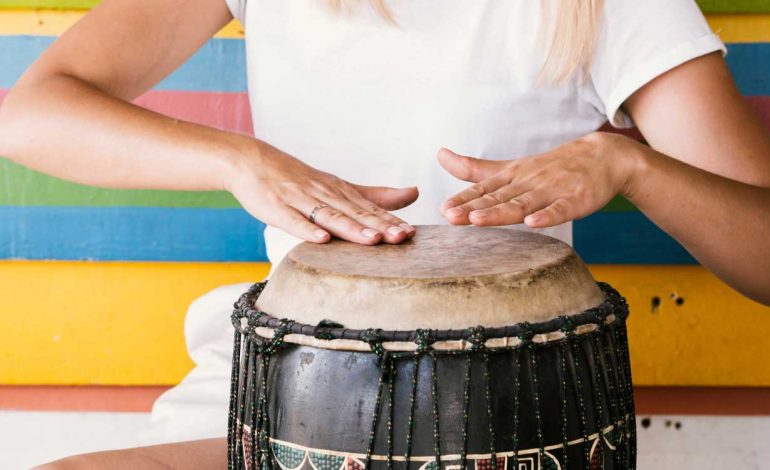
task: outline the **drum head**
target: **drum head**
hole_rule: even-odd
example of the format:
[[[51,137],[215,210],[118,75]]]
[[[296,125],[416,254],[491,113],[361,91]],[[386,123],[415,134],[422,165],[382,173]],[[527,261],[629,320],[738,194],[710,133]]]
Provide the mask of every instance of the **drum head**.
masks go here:
[[[436,329],[455,329],[478,325],[493,327],[509,325],[524,321],[535,322],[547,320],[559,315],[574,314],[599,305],[605,298],[582,261],[568,245],[556,239],[539,234],[504,228],[488,228],[445,226],[419,226],[413,239],[398,245],[381,244],[368,247],[336,239],[326,244],[303,243],[292,249],[277,267],[257,301],[257,308],[274,316],[309,324],[330,320],[354,329],[380,328],[393,330]]]

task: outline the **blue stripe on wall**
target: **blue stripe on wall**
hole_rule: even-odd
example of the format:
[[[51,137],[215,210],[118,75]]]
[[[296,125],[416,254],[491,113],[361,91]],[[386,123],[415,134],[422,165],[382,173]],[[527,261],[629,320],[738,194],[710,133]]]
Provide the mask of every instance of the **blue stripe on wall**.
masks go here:
[[[266,261],[263,235],[264,225],[240,209],[144,208],[128,207],[86,208],[72,207],[0,207],[0,259],[24,259],[164,261]],[[638,212],[609,212],[595,214],[574,224],[574,239],[576,250],[587,263],[634,264],[691,264],[694,259],[672,239]]]
[[[742,94],[748,96],[770,96],[770,43],[735,43],[727,45],[728,51],[726,61]]]
[[[215,38],[210,40],[186,63],[159,84],[155,89],[164,90],[235,92],[247,92],[244,40],[240,39]],[[745,95],[765,96],[770,94],[770,43],[736,43],[728,45],[728,54],[726,59],[735,77],[741,91]],[[0,88],[9,88],[40,53],[54,41],[55,37],[35,36],[0,36]]]
[[[263,237],[264,224],[254,219],[241,209],[153,208],[120,207],[102,208],[59,207],[0,207],[0,259],[22,259],[164,261],[262,261],[266,259]]]
[[[640,212],[600,212],[573,223],[573,242],[575,249],[586,263],[601,264],[695,264],[695,260],[681,245],[655,225]]]
[[[245,42],[241,39],[214,38],[208,41],[183,65],[157,85],[154,89],[163,90],[196,91],[242,92],[247,91],[245,56]],[[10,88],[29,66],[57,37],[43,36],[0,36],[0,88]]]

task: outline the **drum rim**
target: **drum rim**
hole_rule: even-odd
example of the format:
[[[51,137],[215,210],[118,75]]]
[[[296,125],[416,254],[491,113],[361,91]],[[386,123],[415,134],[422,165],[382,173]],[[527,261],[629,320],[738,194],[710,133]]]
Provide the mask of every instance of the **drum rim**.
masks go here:
[[[235,303],[231,319],[236,332],[248,336],[256,335],[257,328],[268,328],[281,331],[281,335],[292,334],[310,337],[320,340],[350,340],[368,342],[414,342],[427,337],[430,342],[462,340],[472,342],[501,338],[518,338],[522,340],[531,340],[534,336],[557,332],[572,333],[579,327],[586,325],[620,324],[626,321],[629,312],[626,300],[609,284],[602,282],[596,282],[605,297],[601,304],[572,315],[563,315],[541,322],[522,322],[500,327],[473,326],[457,329],[392,330],[376,329],[350,329],[336,323],[323,321],[316,325],[305,324],[286,318],[280,319],[256,308],[255,302],[269,281],[265,280],[254,284]]]

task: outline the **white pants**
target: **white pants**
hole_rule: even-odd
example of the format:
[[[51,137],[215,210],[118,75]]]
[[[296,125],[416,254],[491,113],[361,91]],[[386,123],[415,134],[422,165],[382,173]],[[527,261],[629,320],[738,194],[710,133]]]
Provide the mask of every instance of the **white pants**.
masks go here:
[[[230,318],[234,302],[247,291],[251,283],[243,283],[218,287],[192,302],[186,315],[184,331],[188,353],[196,365],[180,384],[167,391],[156,400],[151,411],[151,428],[141,437],[145,445],[227,436],[227,429],[233,338],[233,329]]]

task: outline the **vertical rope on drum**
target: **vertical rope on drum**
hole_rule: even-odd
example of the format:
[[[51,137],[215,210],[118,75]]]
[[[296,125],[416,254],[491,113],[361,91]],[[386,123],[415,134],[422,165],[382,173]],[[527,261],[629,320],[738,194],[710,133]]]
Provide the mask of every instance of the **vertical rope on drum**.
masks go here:
[[[269,369],[271,361],[271,355],[267,355],[263,357],[262,365],[263,371],[262,386],[263,390],[262,394],[263,398],[263,405],[264,409],[263,414],[263,427],[265,447],[266,452],[265,454],[268,464],[267,468],[271,470],[275,467],[270,449],[270,425],[271,427],[269,412],[269,397],[267,384],[269,375]]]
[[[629,411],[626,393],[625,380],[620,361],[621,350],[618,344],[616,331],[618,326],[614,324],[610,326],[610,334],[608,339],[615,354],[611,356],[612,370],[616,380],[619,398],[618,402],[622,409],[622,427],[618,426],[622,441],[626,443],[623,447],[619,446],[617,452],[620,456],[620,468],[628,468],[629,455],[630,449],[628,444],[629,438],[628,424],[629,422]]]
[[[238,328],[234,328],[233,355],[231,370],[230,399],[229,405],[228,416],[228,470],[235,470],[235,457],[234,434],[237,421],[236,417],[237,401],[237,386],[240,373],[241,341],[241,334]]]
[[[489,429],[490,443],[489,445],[492,462],[492,470],[498,470],[497,458],[496,453],[493,407],[491,392],[491,381],[489,371],[489,357],[486,349],[482,349],[482,363],[485,386],[486,404]]]
[[[628,347],[628,339],[626,326],[624,322],[620,327],[621,341],[620,346],[622,351],[621,356],[625,371],[626,377],[626,398],[629,404],[629,426],[631,433],[629,440],[629,451],[630,455],[629,468],[632,470],[636,469],[636,431],[635,408],[633,397],[633,387],[630,364],[630,357]]]
[[[262,455],[261,441],[262,419],[262,408],[261,393],[262,389],[258,381],[257,368],[256,366],[257,360],[263,357],[260,353],[250,361],[250,375],[252,378],[252,383],[250,405],[250,423],[251,435],[249,441],[249,459],[250,463],[249,468],[255,470],[260,460],[257,454]]]
[[[587,345],[592,349],[593,364],[593,368],[589,362],[588,365],[592,372],[592,386],[594,393],[597,434],[598,432],[596,451],[599,453],[602,470],[604,466],[603,414],[602,396],[599,372],[599,367],[598,346],[597,340],[602,331],[601,325],[598,330],[590,335],[594,338],[594,345]]]
[[[466,470],[467,460],[468,428],[469,420],[470,375],[472,364],[472,355],[469,353],[466,354],[466,368],[464,377],[463,396],[463,421],[462,438],[461,461],[460,466],[462,470]]]
[[[562,437],[563,457],[562,470],[568,470],[568,452],[569,448],[568,429],[568,417],[566,393],[566,377],[567,373],[566,368],[566,352],[567,340],[566,342],[566,335],[564,340],[560,341],[560,360],[561,372],[559,392],[560,394],[562,421]]]
[[[388,387],[388,410],[389,410],[387,426],[387,444],[388,446],[387,461],[388,470],[393,470],[393,426],[394,412],[393,408],[394,404],[394,385],[396,373],[395,358],[392,356],[389,362]]]
[[[580,375],[581,369],[580,365],[579,352],[576,335],[570,320],[567,336],[567,340],[570,346],[569,350],[574,368],[571,372],[573,390],[578,398],[578,405],[583,443],[584,457],[584,469],[590,470],[590,446],[588,437],[587,424],[585,413],[585,404],[583,398],[583,390],[582,381]]]
[[[431,361],[431,385],[432,407],[433,418],[434,450],[437,470],[441,470],[440,449],[440,441],[439,414],[438,405],[437,362],[435,352],[431,349],[428,354],[429,354]]]
[[[538,456],[541,463],[544,459],[544,446],[545,448],[542,425],[542,419],[540,411],[539,388],[537,365],[537,353],[536,346],[531,340],[527,344],[527,349],[530,355],[530,361],[529,365],[531,369],[532,384],[532,388],[537,431],[538,447]]]
[[[237,457],[236,464],[237,468],[241,466],[240,464],[245,464],[244,454],[245,450],[243,446],[243,438],[245,422],[245,406],[247,390],[247,384],[248,368],[244,373],[244,377],[240,392],[240,399],[238,404],[237,431],[235,436],[236,440],[235,444]],[[244,358],[247,368],[250,355],[251,357],[252,344],[249,338],[245,338],[245,347]]]
[[[518,462],[519,444],[518,440],[519,424],[519,409],[520,401],[519,397],[520,391],[521,352],[524,347],[520,345],[512,350],[515,360],[511,363],[515,365],[513,398],[514,402],[513,407],[513,416],[514,420],[513,427],[513,434],[512,438],[513,444],[513,452],[512,457],[513,461],[512,465],[513,469],[518,469]]]
[[[372,418],[365,462],[365,470],[369,470],[374,446],[376,430],[380,411],[381,401],[381,397],[383,390],[386,371],[383,366],[379,379],[377,396],[375,401],[375,405]]]
[[[381,406],[382,397],[386,375],[389,367],[390,355],[384,348],[382,344],[382,330],[378,329],[366,329],[362,335],[361,340],[368,344],[372,352],[377,355],[381,370],[378,382],[378,389],[372,417],[364,468],[366,470],[370,470],[372,455],[374,451],[374,447],[377,427]]]
[[[407,427],[407,431],[405,447],[405,469],[408,470],[410,462],[414,424],[414,416],[417,391],[417,385],[419,374],[419,359],[420,353],[416,351],[413,356],[413,365],[414,371],[411,384],[410,403],[409,413]]]
[[[616,449],[613,455],[614,468],[622,468],[621,449],[620,445],[622,432],[621,429],[621,421],[624,419],[619,408],[619,390],[616,389],[617,385],[617,377],[611,350],[609,338],[605,338],[607,335],[607,330],[614,328],[611,326],[605,329],[605,334],[600,337],[600,341],[603,345],[603,362],[602,362],[605,378],[605,382],[608,388],[607,392],[608,400],[611,404],[611,409],[613,432],[617,437],[615,445]]]

